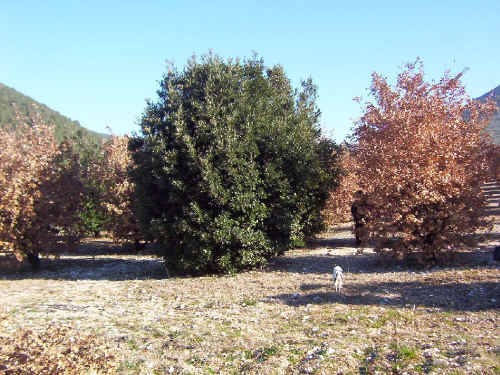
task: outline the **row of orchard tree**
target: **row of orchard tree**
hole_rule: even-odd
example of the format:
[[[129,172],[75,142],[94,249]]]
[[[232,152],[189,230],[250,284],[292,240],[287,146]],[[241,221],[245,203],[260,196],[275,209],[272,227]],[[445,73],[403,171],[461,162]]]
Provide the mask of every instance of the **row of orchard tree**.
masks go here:
[[[112,137],[104,143],[100,149],[91,151],[86,155],[80,155],[74,151],[74,144],[68,140],[61,143],[56,142],[54,127],[44,123],[38,118],[26,118],[18,117],[15,130],[0,129],[0,252],[12,253],[19,261],[27,259],[36,270],[40,264],[40,254],[58,254],[63,251],[74,251],[82,237],[105,229],[118,241],[134,239],[137,224],[131,212],[132,184],[127,174],[131,159],[127,148],[129,140],[125,137]]]
[[[36,121],[19,127],[16,132],[0,131],[0,248],[38,266],[39,256],[73,248],[86,233],[105,230],[117,241],[139,244],[143,241],[155,242],[170,271],[184,273],[231,272],[264,265],[269,258],[280,254],[324,229],[324,222],[342,220],[354,199],[363,213],[363,240],[372,240],[379,252],[389,248],[396,255],[424,254],[423,260],[432,260],[442,250],[456,248],[466,236],[487,224],[481,212],[486,204],[479,188],[487,178],[488,163],[494,152],[483,129],[495,108],[492,102],[480,103],[468,99],[458,77],[445,76],[437,83],[426,83],[419,63],[407,66],[392,88],[380,75],[373,75],[372,92],[374,101],[366,103],[363,116],[355,127],[353,140],[348,147],[340,147],[321,134],[315,87],[309,79],[295,90],[280,66],[266,68],[260,58],[226,61],[208,54],[199,61],[191,60],[181,72],[171,66],[161,82],[157,100],[148,104],[141,121],[141,133],[130,138],[113,136],[88,157],[78,158],[69,142],[56,144],[52,128]]]

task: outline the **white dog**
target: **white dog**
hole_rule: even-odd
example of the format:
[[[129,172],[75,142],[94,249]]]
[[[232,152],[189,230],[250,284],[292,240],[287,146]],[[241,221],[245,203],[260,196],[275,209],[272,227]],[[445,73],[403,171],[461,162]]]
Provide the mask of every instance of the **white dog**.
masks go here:
[[[336,265],[333,270],[333,279],[335,287],[335,291],[340,293],[343,286],[344,279],[343,270],[339,265]]]

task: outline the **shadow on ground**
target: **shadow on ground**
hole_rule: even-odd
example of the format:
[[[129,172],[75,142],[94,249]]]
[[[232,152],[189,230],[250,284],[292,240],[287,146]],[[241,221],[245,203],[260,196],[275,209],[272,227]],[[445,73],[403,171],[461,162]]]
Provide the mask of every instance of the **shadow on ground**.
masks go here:
[[[488,205],[486,209],[486,215],[493,215],[497,216],[500,215],[500,189],[499,185],[494,182],[491,182],[484,185],[482,189],[485,195],[486,199]]]
[[[168,276],[162,259],[154,257],[154,245],[149,245],[139,252],[132,246],[115,244],[109,239],[103,238],[99,239],[85,239],[74,253],[61,254],[60,258],[42,257],[39,271],[33,272],[28,263],[24,262],[18,267],[8,267],[16,263],[10,255],[10,262],[6,261],[9,257],[0,253],[0,279],[7,280],[39,279],[56,280],[99,280],[120,281],[129,280],[162,279]]]
[[[494,282],[459,283],[455,282],[435,284],[434,282],[414,281],[410,282],[380,282],[376,283],[348,285],[341,295],[332,290],[328,292],[322,291],[314,293],[313,291],[319,289],[331,289],[333,284],[303,284],[300,290],[307,293],[281,294],[267,298],[271,301],[276,301],[291,306],[302,306],[310,304],[323,304],[338,303],[356,305],[374,305],[400,307],[422,306],[447,310],[476,311],[500,308],[500,283]]]
[[[327,237],[314,239],[308,242],[307,247],[315,249],[316,248],[328,248],[351,247],[356,247],[356,243],[354,237],[335,237]]]
[[[411,267],[404,263],[378,256],[372,252],[360,254],[356,254],[353,249],[348,254],[338,254],[326,248],[322,254],[301,254],[300,250],[292,251],[289,256],[276,258],[271,261],[266,271],[272,272],[275,271],[306,274],[320,274],[331,273],[335,264],[341,265],[345,272],[353,274],[363,274],[409,270],[422,271],[422,267]],[[450,258],[446,263],[446,268],[489,268],[495,265],[493,259],[493,246],[484,246],[468,251],[461,251],[456,253],[450,254]],[[438,267],[434,267],[430,270],[438,270],[443,268]]]
[[[101,257],[97,258],[77,256],[66,256],[56,259],[42,258],[40,270],[34,273],[28,265],[21,270],[16,272],[4,271],[0,278],[4,280],[97,280],[119,281],[132,280],[163,279],[168,277],[163,262],[160,258],[146,257],[125,258]]]
[[[83,241],[74,254],[84,256],[121,255],[150,255],[154,254],[153,244],[144,245],[142,243],[140,249],[136,249],[133,244],[117,244],[108,239],[102,238],[91,238]],[[67,255],[73,255],[72,253]]]

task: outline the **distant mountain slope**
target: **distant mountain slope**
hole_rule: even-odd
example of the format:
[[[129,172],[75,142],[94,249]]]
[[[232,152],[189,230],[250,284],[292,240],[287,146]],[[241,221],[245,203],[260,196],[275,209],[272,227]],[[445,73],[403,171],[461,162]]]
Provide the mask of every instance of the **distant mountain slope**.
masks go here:
[[[81,126],[79,123],[68,118],[27,96],[1,83],[0,84],[0,128],[16,128],[16,122],[15,120],[16,112],[23,116],[30,118],[36,113],[40,115],[42,120],[46,123],[55,125],[56,138],[60,141],[67,137],[86,145],[99,145],[102,139],[107,136],[89,130]]]
[[[496,102],[498,107],[497,111],[493,117],[488,128],[489,132],[493,138],[495,144],[500,145],[500,86],[497,87],[485,94],[476,99],[484,102],[488,97],[493,97]]]

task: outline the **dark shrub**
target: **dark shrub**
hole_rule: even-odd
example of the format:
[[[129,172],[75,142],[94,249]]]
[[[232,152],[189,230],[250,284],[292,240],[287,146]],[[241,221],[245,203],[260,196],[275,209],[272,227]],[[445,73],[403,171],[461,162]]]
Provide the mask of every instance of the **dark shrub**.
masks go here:
[[[262,265],[271,257],[277,255],[322,229],[321,211],[334,178],[332,157],[335,146],[331,141],[322,138],[318,123],[319,111],[316,106],[316,90],[310,80],[302,83],[301,90],[293,90],[282,68],[278,66],[266,69],[260,59],[228,61],[210,55],[202,58],[201,62],[192,59],[183,71],[169,70],[161,83],[158,100],[148,104],[141,123],[142,134],[130,140],[136,166],[132,172],[137,194],[137,213],[144,231],[150,239],[159,243],[170,270],[183,273],[230,272]]]

